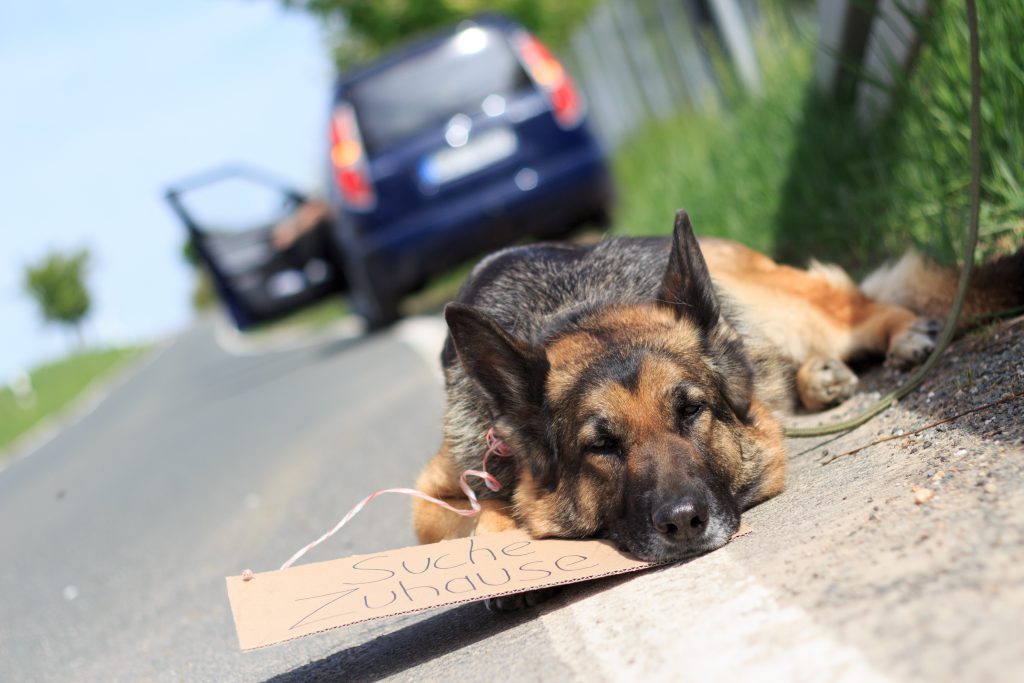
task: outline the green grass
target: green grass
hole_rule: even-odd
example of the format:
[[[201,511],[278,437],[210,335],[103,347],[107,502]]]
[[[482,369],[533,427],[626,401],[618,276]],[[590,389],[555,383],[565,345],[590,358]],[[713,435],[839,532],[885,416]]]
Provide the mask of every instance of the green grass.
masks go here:
[[[8,446],[46,418],[57,415],[71,403],[94,380],[108,375],[139,356],[144,347],[128,347],[84,352],[73,355],[66,359],[41,366],[30,373],[32,384],[35,390],[35,400],[26,405],[19,405],[9,387],[0,388],[0,459]]]
[[[247,334],[257,336],[264,336],[287,331],[293,331],[310,334],[324,330],[348,315],[353,314],[349,301],[345,296],[332,296],[301,309],[278,320],[254,326]],[[473,263],[466,263],[430,281],[426,287],[403,298],[399,308],[405,316],[437,312],[456,295],[459,287],[472,267]]]
[[[623,147],[615,162],[623,202],[617,222],[624,234],[667,234],[676,208],[686,207],[699,233],[731,237],[790,262],[803,262],[810,256],[836,261],[859,273],[913,244],[944,263],[956,260],[967,216],[969,86],[966,23],[961,1],[938,3],[932,19],[923,29],[924,40],[913,75],[890,91],[896,102],[891,114],[871,130],[861,130],[851,110],[817,94],[812,82],[816,24],[769,11],[758,43],[766,89],[761,97],[746,96],[730,87],[722,109],[708,113],[684,112],[670,120],[650,126]],[[1017,57],[1024,40],[1024,25],[1013,3],[983,0],[979,7],[982,38],[984,158],[982,223],[986,250],[994,249],[1001,237],[1006,248],[1018,244],[1024,221],[1024,68]]]
[[[348,299],[340,295],[328,297],[277,320],[252,327],[246,334],[261,335],[275,333],[288,329],[297,329],[309,333],[321,331],[351,313]]]
[[[408,295],[404,297],[400,305],[400,310],[404,316],[429,314],[438,312],[443,309],[444,305],[455,298],[461,285],[478,260],[473,259],[457,267],[430,280],[423,289]]]

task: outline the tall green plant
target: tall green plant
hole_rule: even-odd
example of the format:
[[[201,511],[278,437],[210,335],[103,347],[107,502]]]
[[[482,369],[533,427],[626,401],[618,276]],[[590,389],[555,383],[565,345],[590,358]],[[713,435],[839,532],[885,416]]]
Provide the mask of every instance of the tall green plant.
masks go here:
[[[91,306],[91,299],[85,285],[85,277],[90,255],[88,250],[83,249],[75,252],[67,253],[51,251],[36,263],[27,265],[24,272],[24,287],[27,292],[38,304],[41,314],[45,321],[71,326],[75,330],[79,345],[83,344],[82,322],[88,313]]]
[[[729,87],[723,108],[709,112],[683,112],[670,121],[655,124],[625,144],[615,160],[621,186],[620,230],[635,233],[665,233],[674,208],[686,206],[700,231],[735,238],[789,262],[802,263],[810,256],[839,262],[858,274],[913,245],[948,263],[957,259],[967,214],[969,88],[966,19],[961,1],[943,0],[920,28],[921,43],[914,70],[890,88],[893,109],[872,127],[865,127],[852,109],[818,93],[812,71],[817,46],[815,22],[768,10],[757,43],[765,80],[764,96],[756,98]],[[1024,233],[1024,65],[1019,58],[1024,32],[1018,4],[981,0],[979,7],[981,33],[983,140],[982,250],[1017,248]]]
[[[963,2],[946,0],[935,4],[931,16],[917,22],[919,46],[916,64],[890,87],[866,82],[865,87],[886,87],[893,107],[874,127],[865,129],[849,110],[821,97],[808,87],[783,200],[777,220],[776,249],[784,255],[800,254],[816,237],[836,247],[832,256],[855,253],[860,266],[913,244],[943,261],[955,260],[967,214],[969,167],[969,65],[967,26]],[[982,141],[983,176],[982,221],[990,234],[1004,228],[1020,227],[1024,213],[1024,172],[1019,160],[1024,159],[1024,73],[1019,58],[1024,32],[1019,3],[984,0],[978,4],[981,35],[983,137]]]

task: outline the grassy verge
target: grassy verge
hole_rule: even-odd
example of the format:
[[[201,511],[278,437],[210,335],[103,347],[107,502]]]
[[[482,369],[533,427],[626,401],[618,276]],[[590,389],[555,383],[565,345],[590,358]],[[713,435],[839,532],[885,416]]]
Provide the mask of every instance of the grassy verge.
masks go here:
[[[245,334],[260,337],[264,337],[290,331],[311,334],[324,330],[348,315],[354,315],[347,298],[339,295],[320,301],[278,320],[253,327]],[[473,264],[467,263],[434,279],[423,289],[407,296],[401,301],[400,308],[403,316],[408,316],[436,312],[454,297]]]
[[[310,305],[275,321],[254,326],[246,333],[253,335],[268,335],[277,333],[283,330],[295,329],[310,333],[324,330],[350,313],[351,310],[347,299],[340,295],[335,295]]]
[[[434,278],[421,290],[406,296],[401,303],[400,310],[404,316],[429,314],[436,313],[443,309],[444,305],[455,298],[462,283],[479,259],[473,259],[452,270]]]
[[[707,113],[686,112],[644,130],[622,148],[615,162],[623,200],[618,222],[624,234],[667,234],[675,208],[688,208],[699,232],[735,238],[787,261],[801,262],[812,256],[837,261],[858,273],[913,244],[945,263],[955,260],[966,220],[968,169],[968,68],[966,26],[961,1],[938,2],[932,20],[922,27],[923,43],[912,76],[890,89],[895,102],[891,114],[870,131],[860,125],[850,110],[818,95],[812,84],[816,23],[770,12],[758,46],[766,87],[761,98],[732,93],[721,110]],[[1024,171],[1019,162],[1024,156],[1024,71],[1014,53],[1024,41],[1024,26],[1015,7],[993,0],[980,3],[983,59],[984,165],[983,228],[986,250],[1019,245],[1024,231]]]
[[[85,352],[74,355],[66,359],[39,367],[30,373],[31,381],[35,395],[34,399],[20,404],[9,387],[0,388],[0,459],[8,446],[46,418],[54,416],[67,407],[95,380],[111,373],[142,354],[144,347],[129,347]]]

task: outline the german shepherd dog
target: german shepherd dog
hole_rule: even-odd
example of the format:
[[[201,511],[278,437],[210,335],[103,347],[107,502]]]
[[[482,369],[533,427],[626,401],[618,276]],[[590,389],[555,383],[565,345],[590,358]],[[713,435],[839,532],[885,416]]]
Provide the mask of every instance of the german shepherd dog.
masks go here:
[[[840,268],[813,263],[806,271],[785,266],[729,240],[696,238],[686,212],[678,212],[672,238],[613,238],[591,246],[544,244],[506,249],[484,259],[472,272],[455,301],[444,309],[449,332],[441,355],[448,397],[442,446],[418,479],[417,488],[459,507],[469,507],[457,482],[462,471],[480,467],[485,435],[491,428],[513,453],[490,467],[502,487],[496,494],[478,485],[483,511],[475,518],[463,518],[423,502],[414,502],[414,526],[421,543],[519,527],[536,537],[606,537],[642,560],[678,560],[719,548],[738,530],[741,512],[780,493],[784,487],[787,455],[778,415],[798,402],[816,411],[852,395],[858,380],[845,362],[866,354],[885,354],[891,364],[919,363],[933,348],[942,324],[880,299],[912,270],[927,270],[926,264],[901,264],[875,274],[876,299],[867,297]],[[927,283],[934,295],[955,285],[955,276]],[[1024,274],[1023,251],[1013,266]]]

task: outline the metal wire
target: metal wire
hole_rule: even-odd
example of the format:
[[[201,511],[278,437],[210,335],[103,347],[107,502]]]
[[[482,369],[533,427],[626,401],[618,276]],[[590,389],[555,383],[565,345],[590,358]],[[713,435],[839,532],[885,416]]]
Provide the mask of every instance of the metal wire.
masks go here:
[[[970,111],[970,158],[971,174],[969,186],[970,199],[968,232],[964,258],[953,307],[934,349],[926,361],[898,388],[882,398],[857,416],[834,424],[802,428],[785,428],[785,435],[791,438],[808,438],[828,435],[853,429],[862,425],[916,389],[933,369],[952,340],[959,321],[973,268],[979,228],[981,169],[981,125],[980,106],[981,96],[980,73],[980,53],[976,5],[974,0],[965,0],[967,13],[969,32],[971,106]]]

